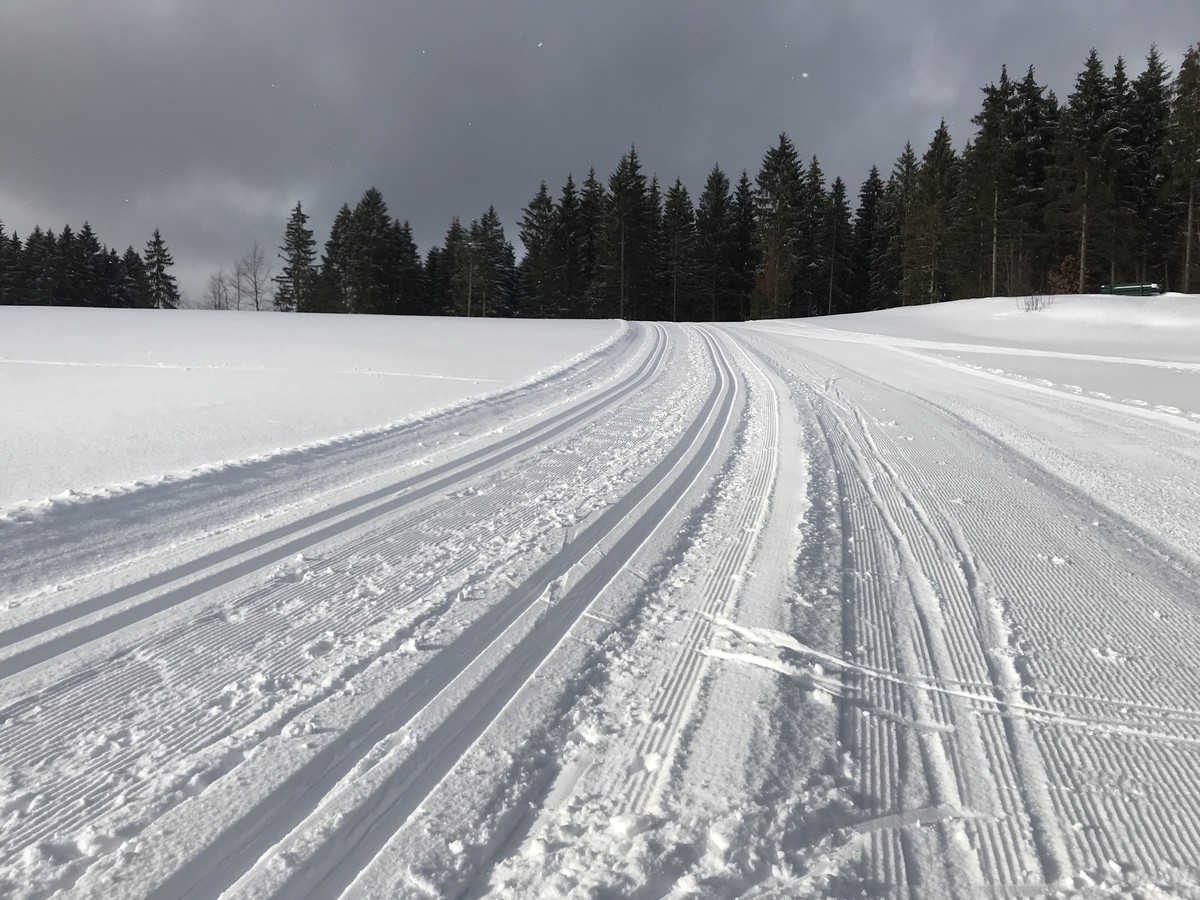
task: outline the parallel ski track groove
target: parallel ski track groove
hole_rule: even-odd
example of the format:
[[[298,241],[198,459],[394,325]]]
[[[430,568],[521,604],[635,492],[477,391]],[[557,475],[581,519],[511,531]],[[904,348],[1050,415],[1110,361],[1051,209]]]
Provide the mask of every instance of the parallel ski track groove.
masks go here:
[[[57,782],[39,807],[39,815],[16,825],[6,836],[6,845],[18,848],[86,823],[112,804],[112,789],[105,790],[105,772],[128,770],[140,760],[146,740],[168,740],[175,759],[215,743],[239,727],[239,713],[259,701],[247,690],[238,704],[213,717],[208,701],[219,696],[232,673],[218,663],[231,657],[252,660],[255,671],[283,674],[296,670],[305,648],[332,630],[351,635],[384,620],[427,594],[436,585],[475,564],[482,552],[479,542],[522,529],[536,518],[536,505],[517,505],[504,516],[496,515],[503,504],[489,492],[462,500],[452,496],[441,499],[433,511],[476,505],[467,517],[477,535],[456,535],[466,546],[457,553],[434,552],[434,562],[416,560],[423,573],[399,572],[378,581],[379,592],[388,594],[389,602],[372,604],[357,616],[352,608],[333,618],[319,615],[297,625],[285,611],[274,616],[274,625],[256,622],[256,627],[238,627],[216,614],[152,637],[155,645],[166,647],[153,664],[136,658],[137,648],[127,651],[115,666],[106,667],[104,678],[91,678],[93,692],[75,693],[70,704],[53,704],[54,687],[9,709],[9,715],[35,703],[43,707],[32,731],[21,730],[7,750],[11,763],[32,768],[77,736],[111,725],[111,702],[154,683],[156,672],[169,669],[172,684],[186,684],[201,691],[156,703],[155,730],[121,751],[106,753],[104,771],[90,770]],[[415,523],[401,519],[387,529],[364,536],[344,547],[332,558],[352,561],[363,557],[363,548],[403,537],[404,543],[388,548],[391,556],[405,559],[430,537],[430,523],[423,513]],[[556,470],[577,467],[604,475],[603,456],[586,453],[569,466],[570,457],[550,458],[543,469],[541,455],[519,471],[531,485],[551,483]],[[241,617],[270,615],[277,587],[273,579],[238,600],[236,608]],[[319,578],[290,587],[288,609],[317,605],[328,592],[324,580]],[[129,785],[121,804],[152,796],[154,784]],[[288,710],[288,720],[326,697],[327,689]],[[61,689],[78,688],[77,676],[54,685]],[[444,604],[427,609],[424,620],[443,612]],[[329,563],[331,557],[317,559],[317,568]],[[108,803],[97,802],[108,794]]]
[[[733,576],[746,573],[757,545],[758,536],[770,505],[770,496],[778,468],[779,421],[778,398],[770,381],[758,369],[761,381],[770,390],[770,401],[765,404],[766,424],[763,447],[752,454],[753,473],[739,504],[734,526],[735,540],[729,541],[718,557],[716,565],[702,581],[700,595],[673,661],[655,690],[650,722],[643,728],[634,750],[641,758],[658,757],[662,763],[653,770],[643,769],[627,779],[624,794],[615,806],[618,814],[643,812],[653,807],[673,768],[676,746],[698,693],[709,661],[702,651],[711,643],[715,618],[725,612],[742,584]],[[749,366],[758,370],[757,365],[743,352]]]
[[[153,897],[215,896],[236,882],[326,802],[326,796],[373,746],[406,724],[416,712],[427,707],[526,612],[556,579],[579,564],[611,531],[661,489],[640,516],[564,595],[549,606],[535,627],[506,658],[516,670],[504,678],[488,678],[463,703],[469,714],[453,714],[424,738],[426,744],[451,746],[455,752],[411,756],[410,776],[394,778],[389,784],[419,780],[431,790],[533,674],[549,650],[536,648],[562,638],[600,591],[622,568],[696,477],[708,458],[696,446],[714,447],[733,406],[733,373],[714,340],[701,331],[719,379],[690,428],[654,470],[577,534],[572,542],[498,604],[466,628],[414,676],[381,701],[374,710],[338,738],[170,877],[153,892]],[[334,895],[380,850],[428,794],[420,791],[403,791],[394,796],[375,797],[369,819],[342,820],[325,840],[340,848],[349,847],[354,859],[311,859],[309,863],[331,867],[316,876],[319,894]],[[314,873],[298,869],[293,876],[311,885]],[[285,885],[282,896],[295,894]]]
[[[11,647],[147,594],[150,598],[103,618],[0,659],[0,681],[228,583],[265,566],[276,563],[319,542],[458,484],[557,436],[629,396],[654,377],[667,349],[663,328],[655,325],[653,350],[630,376],[605,390],[522,431],[396,483],[315,513],[295,522],[124,586],[0,632],[0,648]],[[167,586],[211,569],[209,573],[172,589]]]
[[[930,400],[905,394],[887,403],[887,418],[935,414],[952,425],[934,446],[928,437],[943,431],[922,431],[916,444],[895,421],[877,423],[844,396],[819,398],[814,403],[834,429],[857,435],[864,449],[846,470],[875,481],[879,509],[898,524],[935,593],[936,605],[924,604],[938,626],[925,634],[946,636],[946,663],[912,680],[915,685],[977,684],[999,701],[994,708],[960,700],[952,758],[971,746],[961,733],[971,719],[996,782],[995,807],[978,807],[966,824],[980,855],[990,891],[1027,891],[1079,871],[1108,876],[1114,863],[1156,877],[1197,858],[1199,752],[1193,744],[1200,721],[1186,702],[1200,691],[1200,676],[1185,655],[1200,630],[1185,600],[1200,594],[1200,578],[1179,556],[987,433]],[[1101,662],[1100,652],[1064,652],[1056,648],[1107,647],[1107,634],[1119,635],[1132,658]],[[1028,521],[1043,522],[1048,554],[1036,557],[1023,541]],[[1128,667],[1159,673],[1153,698],[1136,691]],[[1126,784],[1142,795],[1161,786],[1172,795],[1168,802],[1122,798]],[[1088,728],[1022,712],[1032,704],[1057,711]],[[967,460],[981,456],[997,459],[995,471],[982,480]],[[1074,566],[1093,575],[1085,584],[1111,584],[1111,594],[1096,594],[1071,575]],[[1020,624],[1023,642],[1036,635],[1032,649],[1013,643],[1008,608]],[[929,454],[938,451],[957,464],[930,471]],[[1112,530],[1093,532],[1071,522],[1113,522]],[[1101,772],[1124,774],[1112,788],[1096,781]],[[1095,694],[1057,689],[1062,684],[1087,684]],[[1147,611],[1170,613],[1172,625],[1165,627]],[[814,392],[834,392],[835,377]],[[851,512],[863,500],[849,490]],[[856,372],[864,384],[888,387]],[[985,536],[976,549],[966,535]],[[879,857],[868,870],[888,869]],[[1073,514],[1063,520],[1061,503]]]

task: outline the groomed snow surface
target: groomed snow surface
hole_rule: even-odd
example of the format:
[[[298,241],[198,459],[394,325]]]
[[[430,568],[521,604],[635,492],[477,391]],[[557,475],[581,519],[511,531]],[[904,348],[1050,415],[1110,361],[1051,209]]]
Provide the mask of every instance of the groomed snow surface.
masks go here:
[[[1019,299],[987,299],[845,317],[726,326],[0,309],[0,895],[16,897],[867,897],[1200,896],[1200,297],[1083,298],[1027,313]]]

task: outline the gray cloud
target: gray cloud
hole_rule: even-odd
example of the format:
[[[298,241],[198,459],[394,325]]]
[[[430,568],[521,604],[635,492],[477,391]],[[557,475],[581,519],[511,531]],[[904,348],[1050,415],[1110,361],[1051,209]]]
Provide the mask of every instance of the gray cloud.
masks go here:
[[[631,142],[664,183],[680,175],[695,195],[711,165],[754,174],[766,148],[785,130],[805,156],[817,154],[829,179],[840,174],[855,192],[873,162],[886,171],[907,139],[921,150],[945,116],[959,146],[971,135],[981,85],[996,78],[1004,62],[1017,74],[1033,63],[1041,79],[1064,97],[1092,45],[1109,62],[1122,53],[1136,72],[1151,42],[1175,65],[1197,33],[1194,0],[1039,2],[756,2],[741,4],[704,0],[572,2],[412,2],[285,0],[119,0],[74,4],[6,0],[0,28],[0,216],[10,231],[90,221],[105,242],[140,247],[159,226],[175,254],[184,288],[198,295],[206,273],[227,266],[256,239],[273,249],[293,202],[303,201],[321,240],[335,211],[371,185],[379,186],[394,215],[409,219],[423,248],[440,239],[453,214],[469,219],[495,203],[513,240],[521,209],[544,177],[556,193],[570,171],[579,179],[591,165],[604,178]]]

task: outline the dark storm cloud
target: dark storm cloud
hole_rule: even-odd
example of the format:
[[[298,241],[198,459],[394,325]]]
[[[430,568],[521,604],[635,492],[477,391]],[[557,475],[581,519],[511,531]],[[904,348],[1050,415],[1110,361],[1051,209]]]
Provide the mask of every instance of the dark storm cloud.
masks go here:
[[[752,174],[780,131],[788,131],[805,157],[817,154],[828,177],[843,176],[855,193],[872,162],[886,172],[907,139],[921,151],[943,116],[960,146],[971,135],[981,85],[996,78],[1003,62],[1019,75],[1029,64],[1064,98],[1090,47],[1095,46],[1107,62],[1124,53],[1134,73],[1155,41],[1173,66],[1200,31],[1194,0],[1133,4],[1123,0],[1063,2],[682,2],[394,2],[291,0],[106,0],[102,3],[5,0],[0,17],[0,218],[11,231],[89,221],[109,244],[142,246],[151,229],[160,226],[175,254],[184,287],[196,297],[207,273],[227,266],[256,239],[274,250],[290,206],[302,200],[321,239],[339,204],[355,201],[368,185],[380,187],[394,215],[409,219],[423,248],[440,239],[453,214],[471,219],[494,203],[515,241],[517,217],[544,177],[556,193],[570,171],[580,180],[590,165],[604,178],[631,142],[664,184],[681,175],[695,198],[711,165]]]

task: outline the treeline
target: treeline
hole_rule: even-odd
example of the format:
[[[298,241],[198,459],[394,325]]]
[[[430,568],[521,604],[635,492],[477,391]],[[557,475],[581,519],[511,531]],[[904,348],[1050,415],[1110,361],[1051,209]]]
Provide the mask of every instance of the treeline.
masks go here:
[[[829,183],[816,156],[804,161],[786,133],[767,151],[753,180],[745,170],[736,180],[714,165],[696,199],[677,177],[668,187],[646,173],[634,147],[623,156],[605,183],[591,170],[580,184],[570,175],[554,196],[543,181],[517,223],[525,254],[519,262],[493,206],[468,223],[453,219],[442,241],[421,257],[408,222],[394,218],[377,188],[368,189],[354,207],[342,205],[320,254],[305,211],[297,203],[286,226],[275,276],[257,246],[227,274],[212,275],[203,302],[215,308],[273,305],[279,310],[386,314],[628,318],[676,320],[733,320],[860,311],[973,296],[1087,292],[1105,283],[1154,281],[1168,290],[1200,291],[1200,47],[1189,48],[1176,75],[1152,47],[1141,72],[1132,79],[1120,57],[1109,71],[1093,50],[1063,103],[1029,70],[1018,80],[1006,71],[985,87],[972,138],[957,152],[944,121],[921,155],[908,143],[885,177],[873,166],[853,199],[841,177]],[[23,242],[0,231],[0,302],[169,307],[179,302],[158,231],[143,254],[103,249],[87,225],[78,234],[35,231]]]
[[[181,299],[175,278],[169,271],[174,261],[159,231],[155,230],[141,255],[131,245],[122,253],[101,244],[88,222],[77,233],[67,224],[59,234],[36,226],[23,242],[16,233],[8,234],[0,221],[0,305],[40,305],[135,308],[177,308]]]
[[[1200,46],[1189,49],[1175,77],[1153,47],[1140,74],[1131,79],[1120,57],[1109,72],[1093,50],[1065,102],[1037,80],[1032,66],[1016,81],[1003,68],[998,81],[984,87],[974,135],[958,153],[944,121],[921,156],[907,144],[885,179],[874,166],[858,191],[855,211],[842,178],[828,182],[817,157],[804,162],[786,133],[765,155],[753,183],[744,170],[736,183],[715,165],[696,201],[678,178],[667,188],[645,173],[635,148],[624,155],[605,184],[591,170],[580,185],[570,175],[555,198],[544,181],[523,212],[518,231],[526,253],[518,265],[493,208],[466,226],[454,219],[443,242],[420,260],[407,223],[393,220],[375,188],[339,212],[320,261],[301,207],[294,209],[281,254],[286,268],[277,279],[282,309],[384,313],[736,320],[860,311],[973,296],[1085,292],[1116,281],[1155,281],[1167,289],[1188,291],[1200,286],[1196,197],[1200,176]]]

